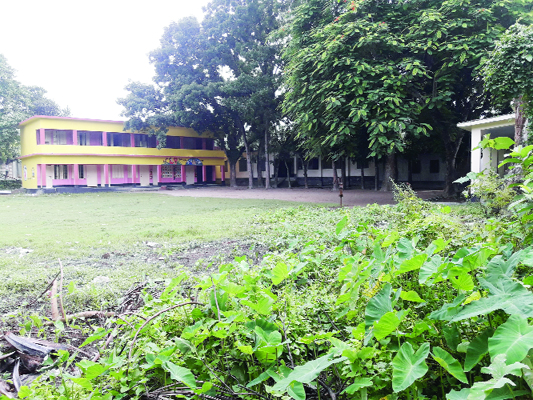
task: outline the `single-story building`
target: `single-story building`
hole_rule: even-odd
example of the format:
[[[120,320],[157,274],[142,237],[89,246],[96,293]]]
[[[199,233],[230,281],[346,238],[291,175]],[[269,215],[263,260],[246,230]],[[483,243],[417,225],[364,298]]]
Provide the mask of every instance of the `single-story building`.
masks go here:
[[[165,148],[157,149],[157,138],[144,133],[125,131],[123,122],[63,117],[35,116],[20,123],[22,186],[27,190],[88,187],[151,186],[224,182],[226,158],[224,152],[214,146],[214,139],[208,135],[200,135],[191,129],[176,127],[168,129]]]
[[[490,138],[503,137],[507,137],[514,138],[515,128],[515,114],[508,114],[490,118],[469,121],[460,123],[456,126],[471,132],[471,172],[480,172],[488,168],[491,168],[496,171],[502,176],[506,173],[506,166],[498,167],[505,157],[507,150],[483,149],[476,148],[479,144],[485,135],[490,134]]]

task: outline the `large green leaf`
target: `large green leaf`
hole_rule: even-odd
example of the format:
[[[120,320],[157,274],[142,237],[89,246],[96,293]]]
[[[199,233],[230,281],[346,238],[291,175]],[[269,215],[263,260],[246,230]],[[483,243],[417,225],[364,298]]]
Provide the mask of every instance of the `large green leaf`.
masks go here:
[[[289,276],[289,270],[286,264],[282,262],[278,262],[272,271],[272,282],[274,285],[278,285],[280,283]]]
[[[400,297],[401,299],[406,301],[417,302],[421,303],[425,302],[418,294],[416,291],[405,291],[407,292],[402,291],[400,295]]]
[[[394,392],[399,392],[409,387],[418,379],[424,376],[428,369],[428,367],[425,361],[429,353],[430,348],[428,343],[423,343],[416,353],[414,351],[410,343],[406,342],[401,346],[399,351],[392,361],[393,369],[393,379],[392,383]]]
[[[163,365],[166,370],[170,372],[172,379],[179,381],[183,383],[192,389],[196,389],[196,382],[194,377],[192,373],[189,369],[179,366],[167,360]]]
[[[464,371],[467,372],[471,370],[474,366],[478,364],[481,360],[488,352],[488,339],[493,335],[493,330],[489,328],[472,340],[469,345],[466,352],[466,357],[464,365]]]
[[[268,315],[271,313],[274,300],[268,296],[264,295],[262,296],[261,296],[257,303],[254,303],[250,301],[246,300],[242,300],[241,303],[251,308],[258,313],[262,315]]]
[[[334,358],[332,354],[328,354],[315,360],[310,361],[301,366],[297,366],[287,377],[281,380],[274,385],[273,390],[279,392],[285,392],[287,388],[292,382],[309,383],[313,382],[323,370],[334,364],[346,360],[346,357]]]
[[[361,377],[355,379],[353,384],[347,387],[342,393],[346,392],[347,393],[351,395],[363,388],[368,387],[373,385],[373,383],[371,379],[367,377],[361,378]]]
[[[502,389],[507,386],[515,386],[514,382],[504,376],[509,375],[521,376],[522,367],[529,368],[525,365],[517,362],[510,365],[507,365],[505,354],[498,354],[494,359],[492,363],[489,367],[485,367],[481,369],[481,373],[492,375],[492,379],[487,381],[477,382],[472,386],[469,394],[466,400],[482,400],[490,398],[492,393],[498,389]],[[494,399],[498,398],[503,399],[510,398],[508,397],[495,396]],[[505,389],[501,394],[505,394]]]
[[[429,316],[430,319],[439,320],[449,321],[453,319],[463,308],[461,305],[465,298],[465,294],[460,294],[462,295],[457,296],[455,300],[451,303],[446,303],[438,310],[432,312]]]
[[[449,373],[453,376],[460,381],[464,383],[468,383],[466,376],[459,362],[452,356],[447,352],[439,347],[433,347],[432,351],[432,355],[435,360]]]
[[[419,254],[410,259],[403,261],[399,268],[395,273],[395,275],[399,275],[407,272],[415,270],[420,269],[428,257],[427,254]]]
[[[369,301],[365,310],[365,325],[367,329],[373,326],[375,322],[379,321],[380,318],[388,312],[393,312],[391,297],[390,299],[392,287],[391,287],[390,283],[386,283],[380,291],[371,299]]]
[[[380,319],[374,326],[373,332],[376,339],[380,340],[384,338],[389,335],[396,330],[400,323],[400,321],[394,312],[388,312],[380,318]]]
[[[497,282],[490,282],[482,278],[479,278],[480,285],[484,288],[489,290],[490,294],[489,296],[468,304],[453,317],[451,321],[458,321],[470,318],[479,315],[485,315],[495,310],[500,309],[511,315],[520,315],[524,317],[533,316],[533,294],[526,289],[522,284],[518,283],[503,275],[499,275]]]
[[[491,338],[488,339],[489,353],[492,359],[501,354],[504,354],[508,363],[512,363],[520,361],[524,359],[530,349],[533,348],[533,327],[529,326],[526,319],[518,315],[512,315],[506,322],[498,327]]]

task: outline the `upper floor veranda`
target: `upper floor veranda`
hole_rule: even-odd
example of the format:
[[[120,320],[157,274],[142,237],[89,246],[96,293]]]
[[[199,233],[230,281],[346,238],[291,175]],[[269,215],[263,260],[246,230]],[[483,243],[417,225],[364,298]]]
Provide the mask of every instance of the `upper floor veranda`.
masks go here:
[[[214,139],[207,134],[200,135],[191,129],[179,127],[168,128],[165,145],[161,149],[157,148],[159,143],[154,135],[124,131],[124,122],[72,118],[64,117],[34,116],[20,123],[21,139],[21,157],[27,157],[33,155],[68,153],[73,155],[90,153],[96,155],[100,154],[104,155],[113,154],[175,156],[195,156],[208,155],[223,157],[223,152],[215,146]]]

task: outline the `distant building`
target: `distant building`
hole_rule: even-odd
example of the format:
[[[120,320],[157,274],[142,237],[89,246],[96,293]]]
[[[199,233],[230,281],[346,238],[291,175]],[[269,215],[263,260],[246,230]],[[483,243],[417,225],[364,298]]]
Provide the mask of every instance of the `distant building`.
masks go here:
[[[4,164],[0,164],[0,180],[21,180],[21,164],[19,160],[10,160]]]
[[[460,123],[456,126],[471,132],[471,171],[476,172],[480,172],[488,168],[498,172],[502,176],[504,175],[506,166],[497,167],[504,159],[505,154],[509,150],[482,149],[476,148],[486,134],[490,134],[490,138],[503,137],[507,137],[514,138],[515,126],[515,114],[508,114],[491,118],[475,120]]]
[[[30,190],[59,188],[68,189],[84,187],[156,186],[178,184],[216,183],[225,182],[225,153],[214,146],[214,139],[207,135],[200,135],[190,129],[178,127],[168,129],[165,148],[158,149],[156,137],[124,130],[124,122],[45,116],[34,116],[20,123],[21,139],[21,171],[23,188]]]

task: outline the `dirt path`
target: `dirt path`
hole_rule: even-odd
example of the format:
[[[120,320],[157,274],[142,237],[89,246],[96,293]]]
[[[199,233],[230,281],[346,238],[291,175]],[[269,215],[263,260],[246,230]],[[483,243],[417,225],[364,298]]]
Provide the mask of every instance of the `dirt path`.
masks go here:
[[[246,188],[212,187],[199,187],[197,188],[191,188],[171,190],[163,190],[157,192],[166,195],[175,196],[225,198],[236,199],[267,199],[300,202],[321,203],[328,203],[339,204],[339,193],[326,188],[324,189],[281,188],[268,190],[260,188],[250,190]],[[364,206],[370,204],[394,204],[392,193],[369,190],[350,189],[352,190],[344,190],[343,205],[348,206]],[[424,199],[432,198],[440,195],[442,191],[418,191],[418,195]]]

